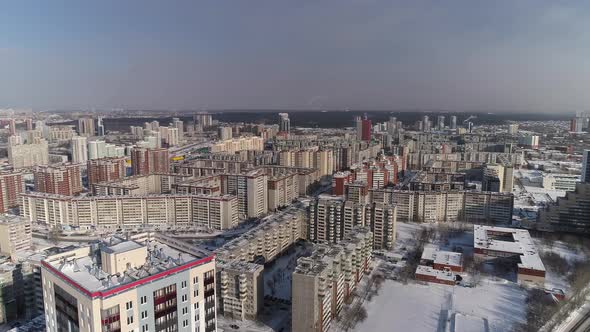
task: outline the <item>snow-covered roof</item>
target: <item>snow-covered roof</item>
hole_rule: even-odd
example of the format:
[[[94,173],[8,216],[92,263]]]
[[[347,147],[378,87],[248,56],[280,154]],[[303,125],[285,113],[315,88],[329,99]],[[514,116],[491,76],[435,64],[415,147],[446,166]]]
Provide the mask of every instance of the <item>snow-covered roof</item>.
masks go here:
[[[488,250],[519,255],[521,263],[517,264],[519,268],[531,269],[534,270],[545,271],[545,267],[541,260],[531,237],[527,230],[502,227],[498,227],[479,225],[474,225],[474,249]],[[504,234],[512,236],[512,241],[504,241],[491,237],[495,234],[496,235]]]
[[[442,270],[437,270],[431,267],[423,265],[419,265],[417,268],[415,273],[418,275],[423,275],[435,277],[439,280],[450,281],[455,281],[455,277],[453,273],[454,272]]]
[[[434,264],[438,264],[450,266],[462,266],[462,254],[448,251],[444,251],[440,250],[437,246],[432,245],[428,245],[424,247],[421,259],[424,260],[433,261]]]

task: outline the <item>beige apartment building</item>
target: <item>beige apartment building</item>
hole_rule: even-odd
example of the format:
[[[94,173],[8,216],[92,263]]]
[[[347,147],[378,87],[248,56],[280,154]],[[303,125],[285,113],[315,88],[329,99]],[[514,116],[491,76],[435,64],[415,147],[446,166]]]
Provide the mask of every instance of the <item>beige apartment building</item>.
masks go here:
[[[263,308],[264,296],[264,281],[263,274],[264,266],[260,264],[240,261],[231,261],[226,263],[218,263],[219,276],[219,299],[218,312],[226,317],[232,319],[243,320],[247,319],[251,320],[255,320],[259,311]]]
[[[212,145],[210,149],[211,153],[217,153],[221,152],[232,153],[245,150],[257,150],[261,151],[264,150],[264,138],[256,136],[250,137],[243,137],[219,141]]]
[[[371,255],[373,242],[372,235],[368,227],[357,227],[340,244],[324,245],[317,245],[310,257],[303,257],[298,259],[296,268],[292,276],[292,332],[328,331],[333,320],[339,315],[344,303],[370,269]]]
[[[358,226],[367,226],[373,234],[373,249],[377,250],[386,249],[392,249],[394,245],[396,237],[397,209],[395,205],[380,203],[370,203],[364,204],[351,201],[346,201],[342,198],[338,196],[329,196],[323,195],[310,204],[310,210],[308,230],[308,239],[313,242],[320,243],[339,243]]]
[[[305,239],[305,222],[302,209],[293,207],[267,218],[262,224],[227,243],[216,251],[217,267],[220,282],[219,287],[219,313],[231,318],[240,320],[249,319],[255,319],[263,306],[264,288],[262,273],[264,269],[264,263],[274,260],[278,255],[301,239]]]
[[[99,196],[74,198],[70,196],[52,195],[40,193],[30,193],[21,195],[21,215],[33,222],[40,221],[52,226],[57,225],[71,225],[86,229],[94,227],[105,228],[121,228],[145,225],[189,224],[217,230],[222,230],[234,227],[238,224],[237,200],[234,196],[180,195],[109,196]]]
[[[31,222],[19,216],[4,215],[0,215],[0,255],[10,256],[13,261],[17,261],[15,256],[16,252],[27,250],[31,248],[32,242],[32,231]]]
[[[410,221],[433,222],[478,221],[511,222],[514,199],[513,193],[484,192],[463,190],[434,192],[383,189],[379,190],[369,190],[369,202],[388,203],[396,206],[398,221],[406,222]]]
[[[268,183],[268,209],[273,211],[279,208],[290,204],[299,197],[299,187],[298,174],[295,172],[288,172],[290,173],[277,174],[269,178]]]
[[[9,163],[14,169],[18,169],[40,165],[48,165],[49,161],[48,143],[44,138],[36,138],[27,144],[23,144],[19,136],[13,136],[9,138],[8,150],[8,157]]]
[[[99,195],[103,196],[112,195],[137,195],[160,194],[169,194],[173,192],[173,186],[191,177],[186,175],[162,173],[154,173],[152,174],[131,176],[122,178],[112,181],[99,182],[91,185],[91,188],[94,195]]]
[[[90,332],[99,331],[198,331],[211,332],[216,331],[215,256],[198,255],[188,252],[168,241],[160,242],[157,236],[143,233],[128,239],[113,237],[96,245],[84,247],[47,257],[42,263],[42,280],[45,303],[46,325],[47,332],[70,331]]]
[[[241,219],[253,218],[261,216],[267,213],[269,209],[269,179],[263,169],[258,169],[242,174],[225,174],[221,176],[222,193],[236,196],[238,200],[238,207],[239,215]]]
[[[223,246],[216,250],[218,260],[225,262],[236,260],[247,262],[253,262],[260,258],[264,259],[262,263],[272,261],[283,251],[299,240],[306,238],[306,231],[305,218],[303,212],[296,208],[292,207],[287,209],[279,214],[271,216],[259,226],[228,242]]]

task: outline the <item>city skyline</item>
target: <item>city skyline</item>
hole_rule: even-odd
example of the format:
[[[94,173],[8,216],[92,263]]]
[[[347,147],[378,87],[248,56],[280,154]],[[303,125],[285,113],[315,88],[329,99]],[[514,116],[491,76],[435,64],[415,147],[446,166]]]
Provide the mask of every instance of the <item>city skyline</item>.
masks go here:
[[[4,79],[0,86],[1,107],[48,109],[262,109],[309,110],[342,109],[397,110],[406,109],[473,111],[527,111],[568,113],[587,108],[590,98],[583,90],[588,84],[589,33],[589,4],[580,1],[565,3],[521,1],[476,4],[463,2],[442,5],[431,2],[404,4],[376,1],[334,3],[263,3],[204,3],[177,2],[173,5],[141,2],[77,4],[9,4],[0,14],[4,36],[0,51]]]

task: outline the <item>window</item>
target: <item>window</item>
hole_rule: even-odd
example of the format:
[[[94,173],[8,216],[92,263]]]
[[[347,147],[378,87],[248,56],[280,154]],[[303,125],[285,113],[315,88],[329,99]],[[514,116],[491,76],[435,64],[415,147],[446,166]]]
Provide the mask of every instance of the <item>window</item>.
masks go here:
[[[185,315],[188,313],[188,308],[186,307],[185,306],[182,310],[182,314]]]
[[[127,319],[127,324],[129,325],[133,323],[133,316],[128,316]]]
[[[134,302],[130,301],[126,303],[126,309],[129,310],[133,308],[133,303]]]
[[[182,296],[182,302],[186,302],[188,300],[188,296],[185,294],[183,295]]]
[[[142,332],[146,332],[150,331],[148,329],[148,324],[146,324],[142,326]]]
[[[183,327],[187,327],[188,325],[188,320],[184,320],[183,323]]]
[[[194,297],[197,297],[199,293],[198,288],[198,286],[195,286],[194,292],[192,293],[194,293]]]
[[[187,281],[182,281],[181,284],[181,288],[186,288],[187,286]]]
[[[144,319],[148,317],[148,311],[146,310],[147,311],[142,311],[141,314],[141,318]]]
[[[193,284],[196,284],[194,285],[198,284],[198,278],[196,275],[193,279]]]
[[[147,296],[142,296],[140,299],[140,304],[144,304],[147,303]]]

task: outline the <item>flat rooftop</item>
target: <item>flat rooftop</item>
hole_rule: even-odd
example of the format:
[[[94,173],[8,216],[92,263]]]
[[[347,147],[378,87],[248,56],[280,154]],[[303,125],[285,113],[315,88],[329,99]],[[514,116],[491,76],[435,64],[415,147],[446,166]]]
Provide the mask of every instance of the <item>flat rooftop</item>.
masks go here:
[[[28,223],[28,221],[26,218],[16,215],[0,214],[0,223],[10,224],[11,223]]]
[[[434,264],[438,264],[452,266],[462,266],[462,254],[454,252],[440,250],[437,246],[431,245],[425,245],[421,258],[422,260],[426,260],[433,261]]]
[[[212,261],[213,256],[199,256],[176,249],[167,244],[158,241],[157,237],[143,237],[137,236],[130,240],[114,236],[99,243],[50,256],[41,263],[48,270],[84,293],[91,297],[111,295],[176,272]],[[101,253],[121,253],[146,246],[147,256],[143,264],[135,267],[128,266],[122,273],[110,274],[104,271],[101,265]]]
[[[434,277],[438,280],[449,281],[455,281],[455,276],[453,272],[451,271],[438,270],[428,266],[422,265],[418,265],[417,270],[416,268],[415,274],[420,275],[424,275]]]
[[[527,230],[502,227],[498,227],[479,225],[474,225],[474,249],[488,250],[497,252],[508,253],[520,256],[521,263],[517,264],[519,268],[532,269],[532,270],[545,271],[545,267]],[[511,236],[510,240],[504,241],[500,239],[496,239],[495,236]]]

